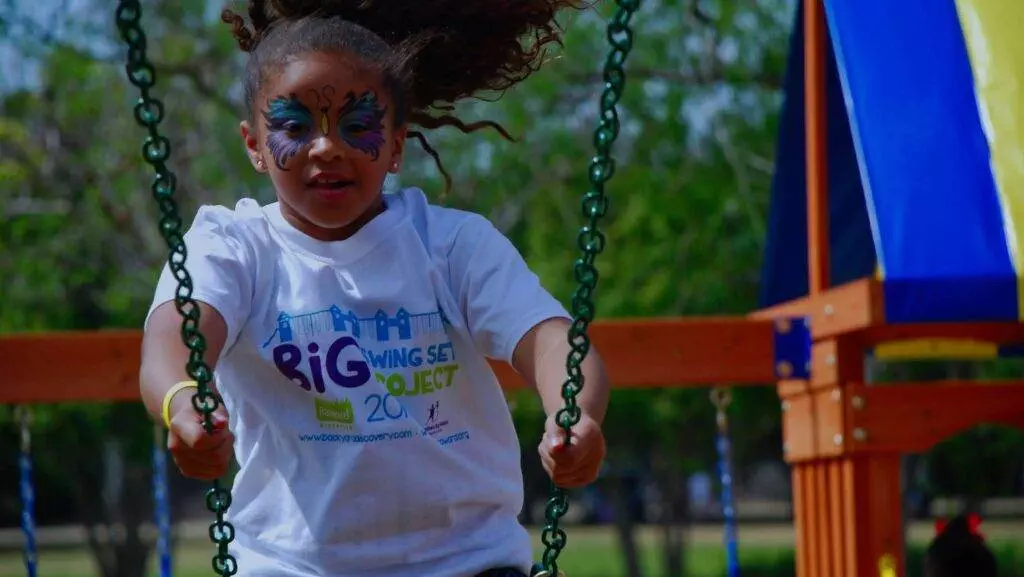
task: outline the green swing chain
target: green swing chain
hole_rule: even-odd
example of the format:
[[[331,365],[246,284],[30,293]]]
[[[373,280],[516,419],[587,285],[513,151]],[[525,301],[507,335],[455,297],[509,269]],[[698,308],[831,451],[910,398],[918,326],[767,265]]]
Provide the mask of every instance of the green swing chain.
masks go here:
[[[128,48],[126,70],[129,81],[140,90],[141,95],[134,108],[134,116],[137,122],[149,131],[141,151],[144,159],[157,173],[150,189],[161,211],[160,230],[169,248],[168,264],[178,283],[175,306],[182,318],[181,336],[190,353],[186,368],[188,373],[198,384],[198,391],[192,398],[192,406],[203,416],[205,430],[213,432],[212,414],[221,402],[210,388],[211,370],[203,359],[207,341],[199,331],[200,310],[192,295],[192,280],[185,266],[187,252],[182,233],[182,221],[174,197],[177,179],[166,164],[171,152],[170,141],[158,132],[158,125],[164,118],[164,104],[149,93],[155,83],[156,71],[146,55],[147,38],[140,24],[142,8],[139,0],[119,0],[116,12],[116,23],[120,33]],[[210,538],[218,547],[212,559],[213,570],[219,575],[225,577],[237,574],[237,561],[228,551],[228,545],[234,538],[235,528],[223,518],[231,502],[230,492],[216,479],[205,497],[206,507],[216,515],[209,529]]]
[[[600,122],[594,134],[595,156],[589,165],[589,178],[592,188],[582,199],[582,212],[588,222],[579,231],[578,244],[584,255],[574,262],[574,275],[579,285],[571,301],[574,319],[568,336],[571,350],[566,363],[568,376],[561,391],[567,405],[556,414],[556,420],[567,433],[581,420],[576,398],[584,384],[581,366],[590,348],[587,329],[596,314],[592,296],[598,280],[598,272],[594,264],[597,255],[603,251],[606,238],[598,228],[598,220],[606,214],[608,206],[604,185],[614,175],[615,166],[609,152],[621,129],[616,108],[625,86],[624,64],[633,45],[633,35],[629,22],[638,9],[640,0],[615,0],[618,7],[607,28],[607,38],[611,48],[604,65],[605,88],[600,100]],[[128,47],[126,70],[129,81],[140,90],[141,96],[134,108],[135,120],[150,132],[143,145],[143,158],[157,172],[151,189],[161,211],[160,230],[170,250],[168,264],[179,284],[174,304],[182,318],[182,339],[190,351],[187,372],[198,382],[198,391],[192,398],[193,407],[203,416],[205,429],[212,431],[212,415],[221,401],[210,391],[211,370],[202,358],[207,344],[199,329],[199,307],[192,297],[192,280],[185,266],[187,252],[182,233],[182,221],[174,197],[177,180],[166,164],[171,149],[169,140],[157,130],[164,116],[164,104],[148,92],[155,85],[156,71],[146,55],[146,36],[140,24],[142,8],[139,0],[119,0],[116,15],[117,28]],[[223,519],[231,501],[230,492],[215,480],[205,499],[207,507],[217,515],[209,530],[210,539],[218,546],[211,563],[217,574],[225,577],[237,574],[237,561],[228,553],[228,544],[234,539],[234,527]],[[566,532],[559,527],[559,520],[568,510],[568,497],[563,488],[553,486],[546,510],[546,524],[542,533],[544,569],[551,575],[558,575],[557,558],[567,542]]]
[[[579,231],[577,243],[583,254],[574,263],[573,270],[578,286],[571,300],[573,320],[568,337],[571,350],[566,361],[567,379],[561,388],[565,406],[556,413],[556,421],[568,435],[581,416],[576,396],[583,390],[584,382],[581,366],[590,348],[590,340],[586,330],[595,317],[595,305],[592,298],[598,279],[598,271],[595,265],[596,256],[603,251],[606,241],[605,234],[598,229],[598,220],[607,213],[609,199],[605,194],[605,184],[614,175],[615,165],[610,150],[620,131],[620,124],[616,106],[622,95],[626,80],[624,65],[633,44],[633,33],[628,23],[639,8],[640,0],[616,0],[617,8],[607,27],[606,37],[611,47],[604,64],[603,77],[605,87],[600,99],[600,118],[593,140],[597,155],[590,161],[588,177],[592,188],[583,196],[581,204],[583,215],[588,221]],[[559,527],[560,518],[569,510],[567,491],[553,484],[546,508],[546,523],[540,536],[545,548],[542,559],[544,570],[550,576],[560,576],[557,559],[567,542],[566,531]]]

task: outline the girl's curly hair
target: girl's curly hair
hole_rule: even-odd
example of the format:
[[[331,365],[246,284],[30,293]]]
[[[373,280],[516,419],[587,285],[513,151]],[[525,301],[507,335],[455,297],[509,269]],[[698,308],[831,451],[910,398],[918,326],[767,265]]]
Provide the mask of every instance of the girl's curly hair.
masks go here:
[[[525,79],[541,65],[548,43],[561,44],[561,29],[554,16],[563,8],[583,8],[581,0],[322,0],[248,0],[248,19],[226,8],[221,19],[230,25],[240,48],[250,54],[245,77],[245,101],[251,116],[261,83],[278,67],[299,54],[324,51],[351,54],[380,75],[392,100],[395,125],[411,124],[427,129],[450,126],[467,133],[489,126],[511,140],[504,128],[492,121],[465,123],[451,113],[455,102],[487,92],[500,93]],[[434,159],[449,188],[452,181],[435,151],[420,131],[409,132]]]

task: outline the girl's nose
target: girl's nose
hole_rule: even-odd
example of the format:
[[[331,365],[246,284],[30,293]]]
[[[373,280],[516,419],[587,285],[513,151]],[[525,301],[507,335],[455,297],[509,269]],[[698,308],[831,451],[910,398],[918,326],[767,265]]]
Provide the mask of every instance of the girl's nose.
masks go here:
[[[343,146],[330,135],[320,135],[314,139],[310,151],[310,157],[325,163],[341,159],[343,156]]]

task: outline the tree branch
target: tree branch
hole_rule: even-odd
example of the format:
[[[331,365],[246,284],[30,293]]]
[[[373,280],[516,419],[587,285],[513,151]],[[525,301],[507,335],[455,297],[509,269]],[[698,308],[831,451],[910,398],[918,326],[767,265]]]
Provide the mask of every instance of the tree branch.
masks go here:
[[[239,108],[238,104],[223,96],[203,74],[202,69],[197,63],[217,60],[206,55],[198,55],[190,62],[152,62],[158,74],[162,72],[174,76],[180,76],[189,81],[195,91],[226,111],[236,115]],[[125,61],[119,56],[103,56],[86,50],[58,39],[53,33],[25,18],[20,18],[18,24],[28,30],[31,36],[44,45],[65,51],[83,59],[99,63],[123,66]]]
[[[756,86],[768,90],[777,90],[782,88],[783,79],[780,75],[764,71],[759,71],[755,74],[747,76],[731,75],[720,69],[711,72],[645,68],[628,68],[627,73],[628,79],[651,80],[649,79],[663,80],[676,84],[700,86],[709,86],[722,83]],[[603,74],[599,71],[573,71],[567,73],[565,77],[572,84],[586,84],[603,82]]]
[[[175,63],[166,62],[162,63],[154,63],[154,67],[159,72],[164,72],[173,76],[182,77],[189,81],[195,91],[200,95],[204,97],[226,112],[235,115],[240,109],[242,105],[224,97],[216,87],[204,77],[201,68],[192,62],[186,63]],[[202,56],[197,58],[199,62],[207,59]]]

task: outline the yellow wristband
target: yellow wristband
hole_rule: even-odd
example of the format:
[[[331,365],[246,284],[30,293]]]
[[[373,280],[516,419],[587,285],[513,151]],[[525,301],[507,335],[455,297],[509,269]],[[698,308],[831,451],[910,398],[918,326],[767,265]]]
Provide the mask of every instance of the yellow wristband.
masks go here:
[[[171,387],[167,392],[164,397],[162,405],[162,414],[164,423],[167,428],[170,428],[170,407],[173,397],[179,392],[187,388],[194,388],[198,389],[198,383],[195,381],[182,381]]]

